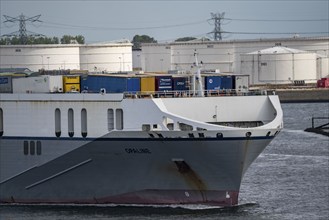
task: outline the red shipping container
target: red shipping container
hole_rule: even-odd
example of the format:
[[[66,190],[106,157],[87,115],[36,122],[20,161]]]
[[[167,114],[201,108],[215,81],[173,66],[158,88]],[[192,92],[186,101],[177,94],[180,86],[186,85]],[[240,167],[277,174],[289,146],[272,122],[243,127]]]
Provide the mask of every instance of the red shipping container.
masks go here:
[[[323,78],[317,81],[317,87],[320,88],[329,88],[329,78]]]
[[[323,82],[321,79],[319,80],[317,80],[317,86],[318,88],[322,88],[324,83]]]
[[[324,81],[324,86],[325,88],[329,88],[329,79],[328,79]]]

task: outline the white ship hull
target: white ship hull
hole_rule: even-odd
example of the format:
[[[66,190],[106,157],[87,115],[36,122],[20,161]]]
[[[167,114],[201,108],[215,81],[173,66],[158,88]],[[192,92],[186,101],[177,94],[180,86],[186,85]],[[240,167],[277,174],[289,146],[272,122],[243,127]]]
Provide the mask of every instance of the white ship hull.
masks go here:
[[[212,97],[192,98],[123,99],[118,95],[79,94],[45,95],[1,95],[2,133],[0,140],[0,203],[70,203],[89,204],[108,203],[131,204],[209,204],[223,206],[236,205],[243,175],[251,164],[282,128],[282,110],[277,96]],[[60,109],[60,127],[57,122],[56,109]],[[75,112],[70,126],[70,114],[71,109]]]

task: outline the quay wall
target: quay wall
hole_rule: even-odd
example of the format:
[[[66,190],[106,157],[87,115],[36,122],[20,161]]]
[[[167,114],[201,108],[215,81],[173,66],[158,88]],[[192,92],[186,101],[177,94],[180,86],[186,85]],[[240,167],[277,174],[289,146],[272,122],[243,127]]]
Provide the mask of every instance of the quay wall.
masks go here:
[[[279,96],[280,100],[283,103],[296,102],[329,102],[329,88],[321,88],[317,89],[313,88],[315,89],[281,89],[275,90],[275,93]]]

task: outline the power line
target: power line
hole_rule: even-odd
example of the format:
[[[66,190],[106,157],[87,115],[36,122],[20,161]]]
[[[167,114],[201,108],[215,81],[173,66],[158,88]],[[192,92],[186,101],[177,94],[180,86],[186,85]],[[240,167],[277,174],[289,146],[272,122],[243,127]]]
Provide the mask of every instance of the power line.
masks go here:
[[[328,31],[326,32],[236,32],[224,31],[221,33],[236,34],[244,34],[248,35],[248,34],[252,35],[255,34],[268,35],[266,34],[273,35],[281,35],[298,34],[327,34],[329,33]]]
[[[17,17],[13,17],[5,15],[4,16],[6,20],[5,19],[4,23],[9,22],[16,23],[14,22],[19,22],[19,31],[13,32],[9,34],[2,35],[1,37],[8,37],[15,36],[19,36],[21,44],[27,44],[28,35],[29,36],[43,36],[43,35],[31,32],[26,30],[26,22],[41,22],[39,19],[40,15],[35,16],[27,18],[22,13],[21,15]]]
[[[155,26],[141,27],[107,27],[87,26],[75,25],[65,24],[50,22],[45,22],[43,23],[47,24],[62,26],[72,28],[76,28],[80,29],[80,28],[84,29],[97,30],[138,30],[157,29],[170,28],[186,26],[194,25],[199,24],[206,23],[206,20],[203,20],[194,22],[180,24],[168,25]]]
[[[223,18],[223,20],[238,21],[249,21],[266,22],[316,22],[329,21],[329,19],[253,19],[235,18]]]
[[[232,18],[224,18],[225,13],[211,13],[212,18],[207,20],[201,20],[192,22],[176,24],[154,26],[136,27],[116,27],[76,25],[75,24],[48,22],[43,21],[41,26],[46,28],[69,29],[95,30],[116,30],[120,31],[139,30],[165,29],[202,24],[210,21],[214,21],[214,30],[209,33],[213,34],[214,40],[221,40],[224,38],[223,34],[240,35],[294,35],[299,34],[303,35],[312,34],[328,34],[328,32],[250,32],[228,31],[224,31],[221,26],[226,24],[222,21],[230,21],[228,22],[237,21],[242,22],[246,21],[255,22],[328,22],[329,19],[315,18],[317,19],[254,19]],[[19,22],[19,31],[14,32],[10,34],[2,35],[5,36],[20,36],[22,42],[26,42],[27,36],[45,36],[40,34],[34,33],[26,30],[26,22],[42,22],[38,19],[41,15],[34,16],[27,19],[23,14],[18,17],[12,17],[4,15],[7,20],[3,24]],[[5,26],[0,26],[1,30]]]
[[[220,25],[224,25],[221,20],[234,21],[247,21],[270,22],[308,22],[306,21],[318,22],[329,21],[329,19],[300,19],[296,20],[280,19],[254,19],[232,18],[224,18],[224,13],[221,14],[217,13],[216,14],[212,13],[212,18],[207,20],[201,20],[193,22],[179,24],[165,25],[156,26],[134,27],[123,27],[89,26],[83,25],[67,24],[43,21],[43,24],[49,24],[45,26],[47,27],[62,28],[66,27],[67,28],[72,28],[88,30],[142,30],[155,29],[172,28],[179,27],[188,26],[205,23],[210,20],[214,20],[215,28],[211,33],[215,34],[217,39],[220,38],[220,33],[222,30]],[[10,17],[5,15],[7,19],[4,23],[7,22],[12,22],[19,21],[19,19]],[[40,21],[35,17],[40,17],[40,15],[29,18],[26,18],[25,21],[29,21],[33,22]],[[21,18],[22,24],[22,28],[24,25],[24,18]],[[25,15],[20,15],[23,16]]]
[[[224,18],[225,12],[221,13],[211,13],[211,17],[213,17],[209,20],[213,20],[215,26],[213,31],[208,34],[214,34],[214,40],[217,41],[222,40],[222,34],[223,32],[221,28],[221,23]]]

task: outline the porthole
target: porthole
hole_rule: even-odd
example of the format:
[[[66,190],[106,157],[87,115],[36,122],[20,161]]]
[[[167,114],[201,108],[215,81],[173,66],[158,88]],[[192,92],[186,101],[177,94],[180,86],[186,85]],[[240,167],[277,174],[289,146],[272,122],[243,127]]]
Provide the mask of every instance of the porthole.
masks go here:
[[[41,155],[41,141],[37,141],[36,144],[36,151],[37,155]]]
[[[4,124],[3,121],[3,111],[0,107],[0,138],[2,136],[4,131],[3,124]]]
[[[30,141],[30,155],[35,155],[35,142],[34,141]]]
[[[74,112],[72,108],[68,109],[68,133],[69,137],[73,137],[74,135]]]
[[[55,109],[55,133],[56,137],[60,137],[61,135],[61,113],[60,109],[56,108],[58,109]]]
[[[119,130],[123,130],[123,124],[124,126],[123,119],[123,110],[121,109],[116,109],[116,129]]]
[[[271,132],[269,132],[271,131],[267,132],[266,136],[268,136],[266,137],[270,136]]]
[[[246,132],[245,136],[246,134],[246,137],[251,137],[252,133],[250,132]]]
[[[29,146],[28,141],[24,141],[23,145],[23,149],[24,155],[28,155],[29,151]]]
[[[110,131],[114,129],[114,113],[113,109],[108,109],[107,113],[108,125],[108,131]]]
[[[81,134],[83,138],[84,136],[84,139],[87,135],[87,113],[86,109],[82,109],[81,112]]]

